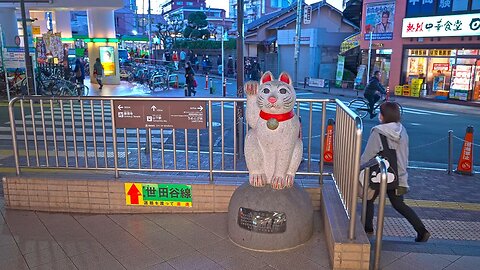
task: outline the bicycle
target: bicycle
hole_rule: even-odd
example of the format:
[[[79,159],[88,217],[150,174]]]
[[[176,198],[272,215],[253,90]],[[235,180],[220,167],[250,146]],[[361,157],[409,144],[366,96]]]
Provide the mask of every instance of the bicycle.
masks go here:
[[[366,99],[361,97],[357,97],[349,102],[347,106],[358,115],[362,119],[366,117],[369,113],[369,101]],[[381,98],[379,102],[376,103],[373,109],[373,113],[375,113],[377,109],[378,108],[384,103],[388,101],[386,98]],[[400,114],[401,115],[403,115],[403,107],[398,102],[394,102],[399,106]]]

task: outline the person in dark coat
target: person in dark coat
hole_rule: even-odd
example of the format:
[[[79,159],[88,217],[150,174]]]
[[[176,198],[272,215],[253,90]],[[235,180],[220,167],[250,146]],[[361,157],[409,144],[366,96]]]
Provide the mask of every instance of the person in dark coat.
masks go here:
[[[227,64],[227,76],[232,76],[233,78],[234,74],[234,61],[232,56],[231,55],[228,57]]]
[[[85,70],[84,65],[80,59],[78,58],[77,57],[75,64],[74,72],[77,83],[81,84],[79,85],[84,85],[85,74]]]
[[[253,64],[251,66],[251,80],[258,81],[260,80],[261,70],[260,65],[257,61],[256,58],[253,62]]]
[[[193,92],[194,97],[196,93],[195,86],[195,73],[193,69],[192,65],[190,61],[188,61],[185,65],[185,75],[188,92],[187,91],[187,96],[191,96]]]
[[[370,79],[369,83],[365,89],[364,96],[368,101],[369,103],[369,107],[370,119],[373,119],[377,114],[378,113],[374,113],[374,106],[376,102],[380,99],[380,95],[382,94],[386,94],[386,90],[384,88],[380,83],[381,74],[380,71],[374,71],[374,76]]]

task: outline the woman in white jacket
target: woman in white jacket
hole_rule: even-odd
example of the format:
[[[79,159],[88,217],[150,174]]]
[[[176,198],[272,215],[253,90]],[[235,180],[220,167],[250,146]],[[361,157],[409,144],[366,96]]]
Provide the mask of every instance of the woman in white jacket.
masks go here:
[[[387,190],[387,194],[390,201],[395,210],[405,217],[414,228],[417,233],[416,242],[427,242],[431,234],[426,229],[423,223],[414,211],[404,203],[403,195],[408,191],[408,175],[407,171],[408,157],[408,135],[404,127],[400,122],[400,111],[398,105],[392,102],[385,102],[380,107],[379,120],[381,124],[373,127],[364,152],[361,157],[361,164],[365,163],[376,156],[383,148],[380,136],[380,134],[386,135],[389,148],[395,149],[397,157],[397,163],[399,187],[393,190]],[[379,193],[377,189],[372,199],[367,201],[367,210],[365,230],[368,234],[373,233],[374,202]]]

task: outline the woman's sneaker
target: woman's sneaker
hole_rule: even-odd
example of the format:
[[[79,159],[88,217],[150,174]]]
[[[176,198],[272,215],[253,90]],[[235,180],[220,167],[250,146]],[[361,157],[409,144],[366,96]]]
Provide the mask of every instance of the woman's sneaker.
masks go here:
[[[415,242],[427,242],[429,238],[432,235],[427,231],[426,231],[422,234],[418,234],[416,238],[415,237]]]

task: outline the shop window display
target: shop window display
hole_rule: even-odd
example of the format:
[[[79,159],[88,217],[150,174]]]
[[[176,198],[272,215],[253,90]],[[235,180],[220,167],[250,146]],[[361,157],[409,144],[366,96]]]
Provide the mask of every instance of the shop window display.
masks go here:
[[[404,56],[404,65],[402,75],[402,81],[411,87],[419,85],[418,79],[422,79],[422,89],[427,89],[426,94],[434,98],[442,99],[475,100],[480,100],[480,50],[474,49],[406,49]]]

